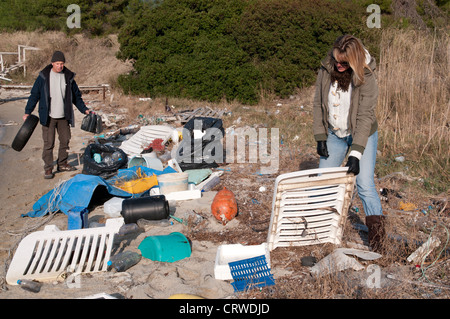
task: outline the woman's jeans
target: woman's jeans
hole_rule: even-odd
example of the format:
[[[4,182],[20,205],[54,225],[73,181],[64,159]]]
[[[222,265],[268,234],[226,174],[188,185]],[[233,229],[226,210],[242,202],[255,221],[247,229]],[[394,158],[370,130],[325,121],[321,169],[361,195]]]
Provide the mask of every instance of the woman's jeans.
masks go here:
[[[366,147],[360,161],[360,172],[356,177],[357,191],[362,202],[366,216],[373,215],[383,215],[382,211],[381,202],[375,186],[374,175],[377,151],[378,133],[377,131],[368,138]],[[327,158],[320,156],[319,168],[337,167],[341,166],[352,143],[352,135],[343,138],[337,137],[330,129],[327,140],[327,145],[329,157]]]

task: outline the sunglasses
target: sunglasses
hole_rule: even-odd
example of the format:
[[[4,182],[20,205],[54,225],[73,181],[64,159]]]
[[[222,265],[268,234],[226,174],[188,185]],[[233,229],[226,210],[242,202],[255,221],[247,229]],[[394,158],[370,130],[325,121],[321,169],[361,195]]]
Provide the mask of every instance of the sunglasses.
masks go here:
[[[349,67],[349,62],[341,62],[337,61],[333,56],[333,60],[335,65],[339,64],[343,67]]]

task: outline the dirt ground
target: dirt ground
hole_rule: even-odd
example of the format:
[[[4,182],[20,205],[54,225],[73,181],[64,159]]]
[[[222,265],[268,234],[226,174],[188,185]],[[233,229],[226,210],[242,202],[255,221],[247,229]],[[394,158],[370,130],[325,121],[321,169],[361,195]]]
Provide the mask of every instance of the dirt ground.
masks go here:
[[[103,293],[129,299],[165,299],[177,294],[188,294],[210,299],[270,298],[283,299],[321,299],[408,298],[447,299],[450,295],[449,263],[445,229],[449,218],[445,198],[438,201],[420,196],[414,190],[404,187],[404,181],[396,177],[376,180],[380,187],[403,190],[401,200],[393,194],[388,195],[390,201],[383,201],[383,207],[389,219],[388,231],[392,238],[390,242],[391,250],[376,261],[359,260],[366,270],[349,270],[317,279],[311,276],[310,268],[302,263],[302,257],[312,256],[318,261],[330,254],[337,247],[327,244],[302,247],[277,248],[270,253],[271,269],[276,285],[235,294],[230,281],[215,280],[214,267],[217,248],[223,244],[259,245],[266,242],[270,220],[275,178],[282,173],[318,167],[318,159],[313,150],[305,147],[301,151],[284,146],[280,147],[280,166],[276,174],[259,175],[260,164],[243,163],[232,163],[218,167],[223,173],[220,184],[211,191],[203,193],[201,200],[179,202],[171,207],[175,216],[182,217],[185,212],[194,210],[203,217],[203,223],[183,225],[176,222],[167,227],[157,226],[151,227],[142,232],[122,237],[116,242],[115,252],[126,250],[136,251],[139,244],[147,236],[181,232],[192,241],[192,256],[171,264],[144,259],[124,273],[103,272],[83,275],[74,283],[64,278],[45,283],[39,293],[35,294],[5,282],[5,276],[16,246],[26,234],[43,229],[47,225],[55,225],[62,230],[67,229],[67,216],[62,213],[36,218],[20,217],[31,210],[34,203],[61,182],[81,173],[82,165],[75,154],[71,154],[70,163],[79,169],[75,172],[57,173],[54,179],[48,180],[43,179],[42,147],[39,124],[26,147],[20,152],[13,151],[10,145],[21,124],[26,100],[19,100],[0,104],[0,189],[0,217],[1,233],[0,256],[2,281],[0,299],[34,298],[51,299],[84,298]],[[343,247],[367,250],[367,234],[364,230],[364,218],[360,201],[355,195],[344,230]],[[239,206],[239,215],[224,226],[212,217],[210,207],[214,194],[224,186],[233,191]],[[426,241],[431,234],[431,230],[441,238],[441,245],[429,257],[426,264],[418,268],[406,261],[406,257],[419,246],[411,240]],[[76,111],[76,127],[72,129],[71,151],[80,152],[92,141],[94,134],[79,130],[83,115]],[[103,208],[104,198],[93,198],[90,206],[89,222],[104,222],[106,216]],[[110,105],[104,104],[97,95],[85,95],[84,99],[89,107],[100,112],[110,112]],[[370,264],[379,265],[381,282],[376,289],[367,286]],[[399,209],[400,201],[406,201],[426,208],[433,203],[434,207],[427,213]],[[136,123],[136,118],[129,118],[123,125]]]

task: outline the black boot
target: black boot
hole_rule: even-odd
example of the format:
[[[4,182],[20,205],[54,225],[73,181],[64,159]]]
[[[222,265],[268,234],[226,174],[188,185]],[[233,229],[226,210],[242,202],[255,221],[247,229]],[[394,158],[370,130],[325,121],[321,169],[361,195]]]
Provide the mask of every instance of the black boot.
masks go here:
[[[383,246],[385,238],[385,216],[381,215],[371,215],[366,217],[366,225],[368,228],[368,233],[369,245],[373,252],[374,251],[380,253],[383,251]]]

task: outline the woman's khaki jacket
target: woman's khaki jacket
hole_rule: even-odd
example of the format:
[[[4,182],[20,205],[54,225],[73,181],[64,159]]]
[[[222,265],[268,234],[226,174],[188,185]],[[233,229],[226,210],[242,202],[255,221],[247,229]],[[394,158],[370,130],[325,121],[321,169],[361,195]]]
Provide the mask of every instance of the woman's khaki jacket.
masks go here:
[[[369,65],[372,71],[365,69],[365,74],[364,83],[358,86],[354,86],[355,80],[355,74],[351,84],[352,86],[349,114],[349,126],[353,141],[350,149],[358,151],[362,154],[364,152],[368,138],[371,135],[377,130],[378,125],[375,113],[378,95],[378,86],[375,74],[376,62],[372,56]],[[328,96],[331,82],[330,73],[334,66],[332,60],[330,53],[323,61],[317,77],[313,109],[313,115],[314,119],[313,126],[313,133],[316,141],[322,141],[327,140],[329,124],[328,121]]]

